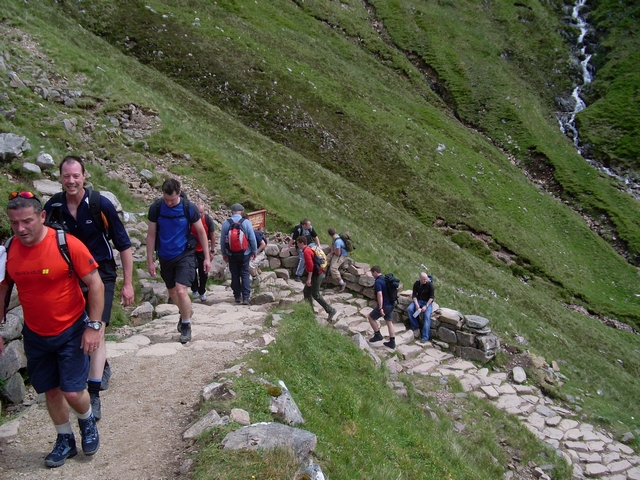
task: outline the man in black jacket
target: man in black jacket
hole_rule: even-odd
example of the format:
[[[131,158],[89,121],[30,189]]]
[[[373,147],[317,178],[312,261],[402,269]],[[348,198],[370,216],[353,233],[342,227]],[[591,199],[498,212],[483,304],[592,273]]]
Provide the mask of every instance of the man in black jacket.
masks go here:
[[[431,322],[432,306],[434,299],[434,288],[433,283],[427,273],[423,272],[413,286],[412,297],[412,303],[408,306],[407,311],[412,329],[414,333],[415,338],[421,337],[421,341],[425,342],[429,340]],[[419,318],[422,314],[423,318],[423,325],[420,331]]]

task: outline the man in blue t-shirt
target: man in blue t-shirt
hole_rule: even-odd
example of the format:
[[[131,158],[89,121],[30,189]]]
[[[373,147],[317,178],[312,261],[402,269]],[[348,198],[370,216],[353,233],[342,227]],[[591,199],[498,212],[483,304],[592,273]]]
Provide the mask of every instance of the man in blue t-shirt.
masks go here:
[[[180,183],[174,179],[167,179],[162,186],[162,198],[151,204],[148,215],[149,225],[146,240],[148,271],[153,278],[157,275],[153,255],[156,245],[160,266],[161,274],[172,300],[179,307],[180,317],[177,328],[180,333],[180,342],[184,344],[191,340],[191,300],[188,294],[188,290],[194,281],[196,268],[195,241],[192,241],[191,226],[195,228],[200,245],[207,245],[208,240],[196,206],[182,196]],[[203,264],[204,273],[209,271],[211,266],[209,249],[203,249],[205,258]]]
[[[377,301],[377,305],[370,313],[368,319],[371,326],[374,332],[374,336],[368,340],[371,344],[383,340],[378,323],[379,318],[384,317],[389,333],[389,341],[382,344],[386,347],[392,349],[396,349],[395,338],[395,330],[393,324],[393,314],[394,306],[390,299],[387,284],[379,266],[373,266],[370,271],[375,279],[374,289]]]
[[[329,261],[329,270],[330,274],[339,284],[338,293],[344,292],[346,285],[340,274],[339,269],[346,259],[348,254],[344,240],[339,236],[333,228],[329,228],[328,233],[332,239],[332,246]]]

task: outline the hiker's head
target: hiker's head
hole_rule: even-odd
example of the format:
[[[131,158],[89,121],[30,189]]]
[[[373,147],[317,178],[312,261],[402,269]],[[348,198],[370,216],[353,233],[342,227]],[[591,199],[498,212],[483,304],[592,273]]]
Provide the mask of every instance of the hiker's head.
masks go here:
[[[423,272],[422,272],[419,279],[421,284],[425,284],[429,282],[429,277],[427,273]]]
[[[40,242],[46,233],[44,225],[46,214],[42,207],[40,199],[32,193],[27,191],[11,193],[7,208],[10,224],[13,232],[22,244],[26,246],[33,246]]]
[[[302,236],[297,237],[296,242],[298,246],[298,248],[304,248],[307,244],[307,239],[306,237],[301,235]]]
[[[205,213],[205,205],[201,203],[200,203],[197,205],[198,211],[201,217],[204,217]]]
[[[238,203],[236,203],[231,206],[231,210],[232,214],[237,214],[242,215],[243,211],[244,212],[244,206]]]
[[[307,229],[311,228],[311,223],[309,219],[303,219],[300,223],[303,228]]]
[[[79,164],[81,169],[81,173],[84,175],[86,172],[85,168],[84,161],[83,159],[77,156],[71,155],[64,157],[59,167],[60,173],[62,175],[64,166],[69,163],[77,163]]]
[[[168,179],[163,182],[162,189],[163,199],[165,203],[168,207],[174,207],[180,203],[180,182],[175,179]]]
[[[60,165],[60,169],[61,183],[64,191],[69,195],[83,194],[84,184],[86,177],[86,172],[83,161],[81,158],[74,156],[66,156]]]
[[[333,228],[329,228],[328,231],[329,236],[333,237],[336,233],[335,229]]]
[[[378,266],[372,266],[370,270],[374,277],[376,277],[382,274],[382,271],[380,267]]]

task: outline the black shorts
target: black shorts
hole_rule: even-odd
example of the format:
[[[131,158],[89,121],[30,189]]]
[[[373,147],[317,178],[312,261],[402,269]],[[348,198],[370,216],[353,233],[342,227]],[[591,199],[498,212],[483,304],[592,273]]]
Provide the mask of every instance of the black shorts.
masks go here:
[[[393,313],[394,307],[393,305],[384,305],[383,308],[385,321],[392,321],[393,317]],[[383,316],[379,308],[377,306],[371,311],[370,316],[373,320],[377,320]]]
[[[89,358],[80,347],[83,334],[86,328],[86,315],[83,311],[82,316],[70,327],[57,336],[45,337],[37,334],[29,329],[25,323],[23,333],[25,353],[27,357],[27,371],[30,381],[37,393],[43,393],[59,386],[62,392],[78,392],[85,389],[89,370]]]
[[[167,288],[172,289],[178,284],[188,287],[191,287],[195,279],[197,264],[194,250],[189,249],[184,252],[174,259],[168,260],[160,259],[161,276],[164,281]]]

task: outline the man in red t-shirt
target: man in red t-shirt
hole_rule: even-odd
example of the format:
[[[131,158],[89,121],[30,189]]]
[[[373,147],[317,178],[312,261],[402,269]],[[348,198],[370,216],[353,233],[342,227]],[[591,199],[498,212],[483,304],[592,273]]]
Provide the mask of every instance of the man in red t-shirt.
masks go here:
[[[213,257],[215,244],[215,226],[213,220],[209,215],[205,213],[205,205],[201,203],[197,205],[200,217],[206,236],[208,245],[204,247],[200,243],[195,225],[191,225],[191,232],[194,236],[198,240],[194,249],[197,262],[197,270],[196,277],[191,287],[194,299],[199,298],[201,302],[207,301],[206,294],[206,285],[208,278],[208,273],[204,268],[204,263],[205,257],[204,252],[204,248],[208,248],[211,258]]]
[[[99,348],[104,339],[101,317],[104,304],[104,287],[97,269],[98,265],[82,242],[70,235],[65,235],[74,273],[70,276],[70,265],[65,261],[59,248],[56,231],[44,225],[46,215],[39,199],[29,192],[13,192],[8,203],[8,214],[14,235],[7,253],[6,277],[0,284],[0,298],[4,298],[8,289],[8,280],[15,282],[24,314],[23,342],[27,360],[27,372],[31,383],[39,394],[44,392],[48,410],[57,432],[57,438],[53,450],[45,459],[45,466],[54,467],[62,465],[66,459],[77,454],[76,445],[69,418],[69,406],[77,413],[82,440],[82,448],[85,455],[93,455],[99,449],[99,437],[95,418],[92,412],[86,384],[89,371],[89,354]],[[85,310],[85,302],[78,280],[82,280],[88,288],[88,319]]]

